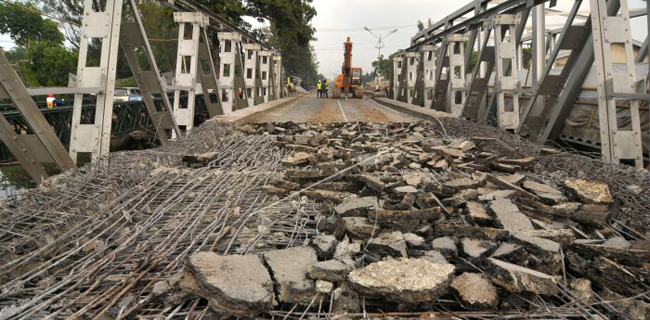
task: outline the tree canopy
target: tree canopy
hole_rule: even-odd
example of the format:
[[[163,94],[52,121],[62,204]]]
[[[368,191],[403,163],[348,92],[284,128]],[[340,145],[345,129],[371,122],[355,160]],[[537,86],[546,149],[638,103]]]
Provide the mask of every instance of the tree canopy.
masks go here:
[[[31,3],[22,4],[8,3],[0,3],[0,32],[9,34],[17,46],[6,54],[8,60],[14,63],[17,71],[22,77],[27,86],[63,86],[67,85],[69,73],[74,72],[77,62],[77,53],[67,50],[64,45],[64,35],[59,31],[58,24],[49,20],[43,19],[37,8]]]

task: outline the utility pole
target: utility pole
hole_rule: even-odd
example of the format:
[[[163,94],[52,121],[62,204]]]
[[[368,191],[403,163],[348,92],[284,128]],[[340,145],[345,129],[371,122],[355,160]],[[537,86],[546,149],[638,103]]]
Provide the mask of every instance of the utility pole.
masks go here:
[[[397,32],[397,28],[389,32],[386,36],[382,36],[380,33],[378,37],[375,33],[373,33],[371,29],[367,27],[364,27],[364,29],[374,36],[378,41],[375,47],[378,49],[378,60],[382,59],[381,58],[381,51],[385,46],[383,43],[384,40],[391,35],[396,32]],[[375,68],[375,73],[377,73],[377,68]]]

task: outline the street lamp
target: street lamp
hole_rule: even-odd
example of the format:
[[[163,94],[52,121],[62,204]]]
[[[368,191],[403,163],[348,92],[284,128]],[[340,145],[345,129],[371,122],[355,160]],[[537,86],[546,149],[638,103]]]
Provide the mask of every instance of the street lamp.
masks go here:
[[[364,29],[374,36],[378,41],[375,47],[378,49],[378,61],[381,57],[381,51],[385,46],[383,42],[384,38],[385,39],[394,33],[398,31],[397,29],[391,30],[388,34],[384,36],[380,33],[378,37],[375,33],[373,33],[371,29],[367,27],[364,27]],[[375,68],[375,72],[377,72],[377,68]]]

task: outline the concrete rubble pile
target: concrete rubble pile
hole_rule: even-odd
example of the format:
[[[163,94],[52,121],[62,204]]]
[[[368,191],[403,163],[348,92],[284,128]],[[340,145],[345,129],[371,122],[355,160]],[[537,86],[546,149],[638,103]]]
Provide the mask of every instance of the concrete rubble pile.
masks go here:
[[[497,314],[526,314],[585,317],[647,319],[650,314],[647,294],[650,283],[650,242],[631,238],[609,227],[609,218],[620,209],[607,184],[598,181],[570,178],[560,180],[531,173],[536,157],[512,157],[499,153],[498,142],[483,138],[457,139],[435,133],[429,123],[359,124],[267,124],[243,125],[239,130],[248,134],[277,134],[277,147],[293,151],[282,161],[286,169],[265,185],[265,191],[277,199],[306,198],[323,204],[318,235],[295,247],[274,249],[258,254],[220,256],[214,253],[197,252],[187,260],[181,286],[188,292],[207,299],[214,310],[231,315],[254,316],[276,310],[323,310],[328,313],[360,317],[364,313],[445,311],[449,313],[480,310]],[[202,155],[186,160],[191,167],[204,165],[217,155]]]

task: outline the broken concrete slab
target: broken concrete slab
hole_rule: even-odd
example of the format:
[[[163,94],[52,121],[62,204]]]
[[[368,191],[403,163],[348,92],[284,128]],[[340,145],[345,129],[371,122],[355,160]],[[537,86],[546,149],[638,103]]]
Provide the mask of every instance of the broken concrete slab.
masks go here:
[[[326,201],[330,202],[334,204],[339,204],[347,200],[351,199],[356,198],[356,195],[352,193],[346,192],[331,191],[327,190],[310,189],[308,190],[304,190],[300,192],[300,196],[306,196],[311,199],[322,202]]]
[[[331,297],[332,301],[332,305],[331,310],[333,314],[356,313],[360,312],[361,310],[360,298],[357,292],[353,290],[348,282],[344,282],[337,288],[333,291]]]
[[[465,305],[472,308],[487,309],[494,309],[497,305],[499,300],[496,287],[493,285],[491,280],[486,275],[482,274],[465,272],[453,280],[451,287],[456,295],[461,301]]]
[[[483,240],[467,238],[462,238],[460,241],[460,245],[464,256],[474,261],[479,261],[489,254],[496,248],[497,244],[493,242],[487,240]]]
[[[555,274],[560,271],[562,266],[561,245],[554,241],[542,238],[528,236],[520,234],[513,234],[513,241],[525,247],[527,251],[533,255],[535,259],[532,264],[532,268],[545,273],[551,274]]]
[[[380,193],[385,190],[386,185],[382,182],[380,178],[369,174],[361,174],[359,175],[351,176],[351,179],[355,180],[361,183],[370,189],[378,193]]]
[[[588,204],[600,204],[607,205],[612,204],[614,200],[610,192],[608,185],[604,183],[595,181],[588,181],[580,179],[566,179],[564,182],[564,186],[576,197],[581,200],[581,202]]]
[[[283,165],[290,166],[295,166],[305,164],[307,164],[311,155],[310,153],[302,152],[297,152],[295,153],[290,155],[284,158],[281,162]]]
[[[363,216],[370,211],[379,210],[379,205],[377,197],[371,196],[366,197],[354,198],[346,200],[334,207],[335,212],[340,215],[345,216]]]
[[[562,191],[548,185],[539,183],[532,181],[528,180],[523,182],[523,188],[533,193],[539,197],[545,203],[549,205],[554,205],[566,201],[566,198],[562,192]]]
[[[434,221],[439,219],[442,214],[442,209],[438,207],[439,208],[432,208],[421,210],[380,210],[373,212],[368,212],[368,218],[373,221],[376,219],[381,222],[400,223],[400,222],[418,220]]]
[[[452,197],[443,199],[442,202],[445,207],[459,207],[463,205],[468,201],[472,200],[476,200],[478,196],[478,192],[474,189],[467,189],[459,192]]]
[[[570,290],[573,295],[582,303],[590,303],[593,299],[595,295],[594,291],[592,290],[591,283],[588,279],[580,278],[571,281],[569,285]]]
[[[626,249],[630,248],[631,245],[632,244],[623,237],[619,236],[618,237],[614,237],[606,240],[602,245],[603,246],[616,249]]]
[[[567,246],[575,242],[576,237],[574,232],[570,229],[551,229],[549,230],[540,229],[536,230],[526,230],[518,231],[517,234],[533,237],[537,237],[551,240]]]
[[[346,280],[347,276],[354,268],[353,262],[349,259],[347,263],[339,260],[329,260],[312,264],[309,268],[309,273],[311,278],[314,279],[323,280],[331,282],[341,282]]]
[[[511,233],[507,230],[487,227],[483,227],[468,225],[464,225],[448,223],[441,223],[436,225],[434,230],[433,235],[437,237],[451,236],[462,237],[469,237],[481,239],[496,240],[504,240],[508,238]]]
[[[491,225],[493,221],[493,216],[489,215],[487,211],[483,206],[483,205],[477,202],[469,201],[465,204],[465,210],[470,220],[475,223],[482,226],[487,226]]]
[[[400,259],[402,260],[383,261],[377,262],[351,272],[348,276],[348,280],[353,288],[362,294],[369,296],[378,296],[390,301],[410,303],[432,302],[445,292],[451,282],[455,267],[450,264],[438,264],[422,259]]]
[[[511,292],[527,292],[536,293],[544,295],[551,295],[559,292],[559,288],[557,285],[557,279],[553,276],[520,266],[492,258],[487,258],[488,268],[492,281],[496,284]]]
[[[469,178],[458,178],[460,179],[455,179],[445,182],[444,182],[443,186],[452,190],[456,192],[467,189],[476,189],[484,184],[486,180],[476,180]]]
[[[345,230],[349,235],[361,239],[365,239],[369,238],[377,227],[366,218],[362,217],[346,217],[342,219]]]
[[[294,247],[285,249],[268,251],[261,254],[265,262],[269,267],[278,288],[277,292],[279,293],[278,300],[282,302],[309,304],[314,294],[314,283],[308,277],[310,266],[317,262],[317,256],[315,250],[310,247]]]
[[[366,246],[367,250],[371,252],[375,253],[381,256],[402,257],[407,257],[407,246],[403,236],[401,232],[397,231],[391,232],[385,232],[375,236],[369,240]]]
[[[490,208],[495,215],[497,223],[500,226],[504,229],[512,232],[524,230],[533,230],[534,227],[527,216],[521,213],[516,205],[507,199],[501,199],[490,202]]]
[[[317,293],[328,294],[334,289],[334,284],[330,282],[322,280],[317,280],[315,284],[315,289]]]
[[[607,206],[603,205],[589,204],[585,204],[580,207],[577,211],[554,211],[553,214],[571,219],[571,220],[591,226],[602,228],[606,225],[611,211]]]
[[[445,236],[446,237],[435,238],[431,243],[431,247],[436,250],[447,256],[451,256],[456,255],[458,251],[455,240],[451,237]]]
[[[501,244],[490,256],[492,258],[503,261],[513,263],[521,263],[522,261],[526,261],[528,253],[526,251],[523,246],[518,245],[511,243],[506,242]]]
[[[447,264],[448,262],[444,255],[439,252],[440,251],[434,250],[428,250],[430,251],[425,251],[422,256],[419,257],[419,259],[423,259],[427,260],[431,262],[442,264]]]
[[[315,249],[317,255],[319,259],[324,260],[330,259],[334,253],[338,242],[333,235],[328,235],[322,234],[317,236],[312,237],[310,242],[310,246]]]
[[[191,255],[187,260],[186,266],[194,281],[199,292],[194,293],[207,299],[213,307],[220,311],[240,315],[253,315],[271,309],[274,303],[273,283],[268,271],[263,264],[258,255],[238,255],[220,256],[212,252],[199,252]]]
[[[414,233],[410,233],[405,233],[404,232],[403,237],[407,244],[409,248],[415,248],[422,247],[425,243],[425,239],[422,237]]]

